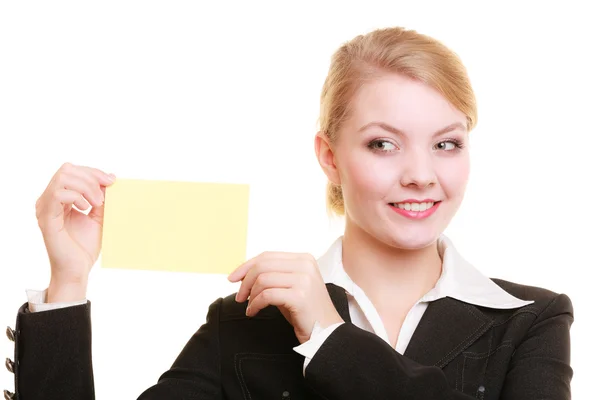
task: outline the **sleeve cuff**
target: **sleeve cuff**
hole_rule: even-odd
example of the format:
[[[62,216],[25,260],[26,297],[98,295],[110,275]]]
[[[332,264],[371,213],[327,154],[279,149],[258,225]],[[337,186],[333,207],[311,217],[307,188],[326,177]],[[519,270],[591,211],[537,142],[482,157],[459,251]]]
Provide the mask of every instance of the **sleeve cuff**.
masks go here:
[[[303,369],[303,374],[304,374],[308,365],[321,346],[334,331],[340,326],[344,324],[343,322],[331,325],[324,329],[317,322],[313,328],[310,340],[298,346],[294,347],[294,351],[304,356],[305,358]]]
[[[31,313],[39,312],[63,308],[80,305],[87,304],[87,299],[82,300],[74,302],[62,303],[47,303],[47,289],[42,291],[36,290],[26,290],[28,301],[28,308]]]

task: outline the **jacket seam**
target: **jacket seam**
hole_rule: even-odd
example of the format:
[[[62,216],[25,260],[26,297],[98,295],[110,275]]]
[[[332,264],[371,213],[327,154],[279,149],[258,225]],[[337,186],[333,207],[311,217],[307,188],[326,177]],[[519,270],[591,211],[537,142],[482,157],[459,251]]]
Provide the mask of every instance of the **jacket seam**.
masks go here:
[[[502,326],[518,316],[522,314],[531,314],[535,316],[537,318],[540,314],[532,310],[521,310],[510,316],[510,317],[503,321],[492,325],[494,327]]]
[[[537,317],[533,322],[530,329],[535,327],[540,322],[539,320],[540,316],[544,314],[551,306],[555,304],[557,300],[561,295],[559,294],[557,294],[541,311]],[[561,313],[559,314],[563,314],[565,313]]]
[[[468,359],[482,359],[491,357],[493,355],[501,349],[507,347],[512,347],[514,348],[512,341],[505,341],[500,345],[493,350],[489,352],[483,352],[479,353],[475,352],[463,352],[463,356]]]
[[[467,343],[472,344],[476,339],[472,339],[480,336],[486,329],[491,326],[491,322],[489,317],[487,321],[484,319],[485,315],[481,312],[480,315],[475,314],[468,305],[463,304],[463,307],[465,307],[469,313],[481,322],[481,325],[477,329],[477,330],[467,337],[461,343],[456,346],[443,357],[436,365],[437,366],[445,365],[452,354],[456,352],[459,348],[463,347]]]

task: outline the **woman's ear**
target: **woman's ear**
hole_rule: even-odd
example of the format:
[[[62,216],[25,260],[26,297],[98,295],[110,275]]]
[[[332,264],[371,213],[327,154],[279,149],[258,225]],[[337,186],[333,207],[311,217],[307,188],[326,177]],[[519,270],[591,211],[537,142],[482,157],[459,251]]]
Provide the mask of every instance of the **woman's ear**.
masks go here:
[[[315,136],[314,145],[316,156],[320,165],[330,182],[339,185],[341,184],[338,170],[337,168],[334,154],[330,139],[320,130]]]

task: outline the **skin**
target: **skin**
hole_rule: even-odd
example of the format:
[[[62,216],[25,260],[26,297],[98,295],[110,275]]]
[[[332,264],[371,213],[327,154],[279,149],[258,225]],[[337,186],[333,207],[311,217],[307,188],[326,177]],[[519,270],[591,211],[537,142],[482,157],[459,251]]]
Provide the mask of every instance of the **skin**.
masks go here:
[[[441,261],[435,243],[455,214],[463,198],[469,174],[468,137],[465,117],[432,88],[399,75],[385,75],[361,87],[352,100],[350,117],[343,125],[334,144],[321,131],[315,135],[315,152],[319,163],[329,180],[342,186],[346,209],[346,226],[343,242],[344,269],[367,294],[382,317],[393,345],[406,313],[419,298],[434,286],[441,272]],[[89,272],[99,256],[102,230],[104,189],[115,181],[115,176],[93,168],[65,164],[56,173],[36,203],[37,218],[50,257],[51,279],[48,290],[48,302],[67,302],[85,299]],[[300,343],[309,340],[316,321],[324,328],[343,321],[332,304],[314,257],[309,254],[265,252],[239,266],[228,278],[231,282],[242,282],[235,300],[248,303],[247,314],[250,318],[269,305],[276,306],[291,324]],[[415,220],[396,213],[389,205],[409,199],[430,199],[442,202],[434,214],[425,219]],[[82,209],[93,207],[87,216],[72,206]]]

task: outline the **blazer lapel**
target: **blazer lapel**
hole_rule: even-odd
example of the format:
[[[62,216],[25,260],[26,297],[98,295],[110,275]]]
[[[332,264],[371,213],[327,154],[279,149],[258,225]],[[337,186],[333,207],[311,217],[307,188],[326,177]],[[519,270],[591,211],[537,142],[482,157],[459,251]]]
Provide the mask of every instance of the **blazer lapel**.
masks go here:
[[[404,354],[407,357],[423,365],[436,366],[442,368],[484,334],[493,325],[493,320],[485,315],[474,306],[452,298],[446,297],[430,303],[415,331]]]
[[[442,368],[490,329],[494,321],[477,309],[477,307],[452,298],[446,297],[430,303],[415,331],[403,355],[423,365],[430,365]],[[326,285],[333,303],[343,320],[351,324],[348,301],[345,290],[337,285],[329,283]]]
[[[348,301],[345,290],[337,285],[331,283],[327,283],[326,285],[333,304],[344,321],[351,324]]]

